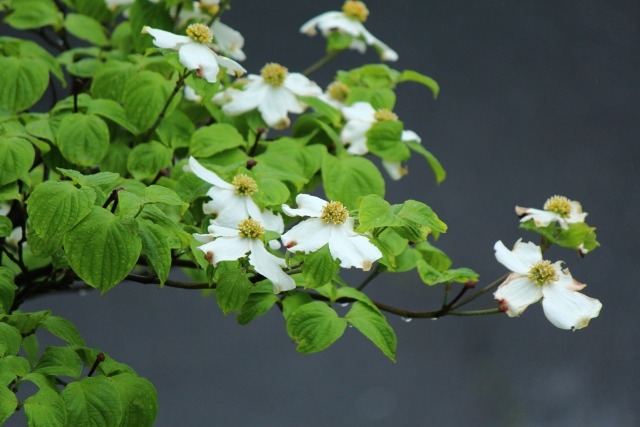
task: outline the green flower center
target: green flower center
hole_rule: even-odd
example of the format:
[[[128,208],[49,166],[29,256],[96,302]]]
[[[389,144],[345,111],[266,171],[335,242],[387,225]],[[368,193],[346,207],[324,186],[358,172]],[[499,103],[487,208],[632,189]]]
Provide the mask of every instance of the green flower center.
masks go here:
[[[332,201],[323,206],[320,218],[323,222],[331,224],[340,225],[344,224],[348,220],[349,215],[347,210],[341,202],[337,201]]]
[[[279,64],[275,63],[267,63],[261,70],[261,75],[264,81],[270,85],[276,88],[282,86],[287,76],[288,72],[287,68]]]
[[[548,260],[544,260],[537,263],[532,266],[529,271],[527,276],[531,281],[535,282],[538,286],[542,286],[553,282],[558,280],[558,275],[553,265]]]
[[[263,227],[255,219],[249,218],[242,221],[238,224],[238,235],[243,238],[254,238],[258,239],[262,237],[265,231]]]
[[[236,193],[243,196],[250,196],[258,190],[257,185],[254,179],[246,175],[242,174],[239,174],[233,177],[232,184],[236,189]]]
[[[385,108],[379,110],[375,112],[374,117],[376,121],[394,121],[398,120],[398,116],[390,110]]]
[[[564,217],[569,215],[571,208],[571,204],[569,199],[563,196],[555,195],[548,199],[544,204],[543,209],[549,211],[557,213]]]
[[[195,23],[197,24],[192,24],[187,27],[186,33],[190,38],[196,42],[201,43],[212,43],[213,37],[211,31],[207,26],[201,23]]]
[[[369,10],[363,2],[359,1],[353,1],[349,0],[344,3],[342,10],[345,16],[352,19],[357,20],[361,22],[365,22],[369,14]]]
[[[348,95],[351,89],[345,84],[337,81],[332,83],[328,86],[327,91],[330,97],[339,101],[342,102],[346,101]]]

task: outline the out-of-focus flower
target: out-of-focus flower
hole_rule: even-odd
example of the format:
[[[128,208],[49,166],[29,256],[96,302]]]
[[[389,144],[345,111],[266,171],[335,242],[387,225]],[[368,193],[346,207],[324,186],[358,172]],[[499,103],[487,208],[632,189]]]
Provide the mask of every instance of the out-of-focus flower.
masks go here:
[[[584,222],[587,215],[582,209],[581,204],[576,201],[572,201],[563,196],[555,195],[548,199],[545,203],[542,210],[531,208],[525,208],[518,206],[514,207],[516,212],[521,217],[520,221],[524,222],[532,219],[537,227],[543,227],[548,226],[551,222],[556,221],[562,228],[567,229],[570,223]]]
[[[248,81],[242,90],[232,89],[226,90],[224,95],[213,98],[217,102],[226,102],[223,106],[223,111],[230,115],[238,115],[257,108],[266,124],[276,129],[283,129],[290,125],[288,113],[302,113],[306,107],[304,103],[297,99],[296,95],[302,96],[317,97],[323,92],[318,85],[299,73],[289,73],[287,69],[279,64],[269,63],[262,68],[260,76],[251,74],[247,76]]]
[[[308,21],[302,25],[300,31],[308,35],[312,36],[316,34],[316,26],[326,38],[333,31],[337,31],[348,34],[353,37],[350,47],[363,53],[366,49],[366,45],[372,45],[379,51],[382,60],[391,61],[396,61],[399,55],[392,49],[374,36],[364,27],[363,23],[367,19],[369,12],[365,4],[360,1],[353,1],[349,0],[344,3],[341,12],[335,11],[326,12]]]
[[[194,234],[195,239],[205,244],[198,247],[205,253],[206,259],[214,266],[223,261],[237,260],[244,257],[249,253],[248,260],[257,272],[271,281],[273,285],[273,292],[277,293],[295,288],[295,281],[287,274],[282,271],[282,267],[286,266],[285,260],[272,254],[265,248],[263,240],[265,229],[261,223],[251,218],[240,221],[235,227],[225,227],[213,224],[208,227],[209,234]]]
[[[237,174],[230,184],[223,180],[218,175],[202,166],[195,158],[190,157],[188,169],[212,186],[207,195],[213,199],[203,205],[203,211],[207,214],[215,215],[215,219],[211,221],[219,226],[230,227],[236,227],[243,219],[252,218],[263,224],[269,230],[280,233],[285,229],[281,216],[267,210],[262,212],[251,197],[258,189],[255,179],[243,174]]]
[[[367,237],[354,231],[354,219],[350,217],[346,208],[338,201],[329,202],[308,194],[300,194],[296,197],[297,209],[292,208],[287,205],[282,206],[283,211],[290,216],[306,216],[310,217],[295,226],[281,236],[281,240],[286,248],[294,252],[301,251],[307,253],[315,251],[328,244],[330,252],[334,259],[339,259],[341,267],[346,268],[356,267],[368,271],[376,260],[382,257],[380,250],[370,242]]]
[[[162,48],[172,49],[178,51],[179,59],[181,63],[189,70],[196,70],[199,77],[204,78],[209,82],[215,82],[221,66],[226,69],[226,73],[237,76],[244,74],[246,71],[242,66],[233,60],[216,54],[210,46],[213,36],[210,29],[205,24],[193,24],[188,26],[186,32],[188,36],[177,35],[166,31],[145,26],[141,32],[147,33],[154,37],[153,45]]]
[[[350,89],[347,85],[339,81],[335,81],[328,86],[326,91],[318,96],[319,99],[326,103],[330,105],[334,108],[338,110],[342,110],[346,105],[345,103],[349,94]]]
[[[590,320],[598,316],[602,305],[599,300],[586,296],[578,291],[587,286],[573,279],[568,269],[561,269],[562,260],[554,263],[543,259],[540,247],[530,242],[524,244],[519,239],[510,252],[500,240],[494,246],[496,259],[512,272],[493,295],[499,302],[501,310],[511,317],[519,316],[529,305],[542,299],[543,310],[548,320],[557,327],[563,329],[580,329],[587,326]]]

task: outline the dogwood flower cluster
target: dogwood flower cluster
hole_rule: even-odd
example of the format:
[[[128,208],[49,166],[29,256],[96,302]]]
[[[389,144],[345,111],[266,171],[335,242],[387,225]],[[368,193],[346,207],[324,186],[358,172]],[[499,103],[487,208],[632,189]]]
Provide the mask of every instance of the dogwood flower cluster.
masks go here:
[[[537,227],[545,227],[553,222],[557,222],[564,229],[568,229],[568,224],[575,223],[584,222],[588,213],[583,212],[580,202],[570,200],[563,196],[555,195],[548,199],[545,203],[542,210],[531,208],[525,208],[518,206],[515,207],[516,213],[521,217],[520,221],[523,222],[533,220]]]
[[[392,49],[384,43],[372,35],[363,25],[369,15],[369,11],[364,3],[360,1],[353,1],[349,0],[344,3],[341,11],[329,11],[313,18],[302,25],[299,31],[313,37],[316,33],[316,27],[321,31],[324,37],[330,36],[331,32],[335,31],[347,34],[353,38],[349,48],[364,53],[367,45],[373,46],[379,51],[382,60],[391,61],[396,61],[399,55]]]
[[[493,295],[499,302],[501,310],[511,317],[519,316],[528,306],[542,299],[543,310],[548,320],[555,326],[562,329],[580,329],[586,327],[591,319],[598,316],[602,305],[599,300],[586,296],[578,291],[587,286],[573,279],[568,269],[561,269],[562,260],[555,263],[543,259],[540,247],[530,242],[524,244],[519,239],[510,252],[500,240],[494,246],[496,259],[512,272]]]

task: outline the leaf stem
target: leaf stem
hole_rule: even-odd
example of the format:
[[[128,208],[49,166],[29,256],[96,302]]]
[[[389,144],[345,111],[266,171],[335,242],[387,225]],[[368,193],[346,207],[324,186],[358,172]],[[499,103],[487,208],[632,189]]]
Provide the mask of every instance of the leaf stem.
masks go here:
[[[360,291],[361,291],[372,281],[382,272],[380,268],[380,264],[377,264],[375,269],[364,279],[356,289]]]
[[[337,57],[338,57],[341,52],[342,54],[342,50],[335,50],[329,52],[323,57],[303,71],[302,74],[308,77],[308,76],[316,71]]]

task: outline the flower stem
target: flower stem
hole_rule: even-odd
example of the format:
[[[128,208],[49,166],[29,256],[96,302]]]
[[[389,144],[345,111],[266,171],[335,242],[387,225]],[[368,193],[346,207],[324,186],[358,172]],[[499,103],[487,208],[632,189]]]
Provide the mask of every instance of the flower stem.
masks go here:
[[[310,66],[302,72],[303,75],[308,76],[316,71],[337,57],[343,50],[334,50],[336,51],[331,51],[326,55],[322,58]]]
[[[154,123],[151,127],[146,133],[144,137],[145,140],[148,140],[155,130],[159,125],[164,118],[167,111],[171,103],[179,91],[185,84],[185,79],[189,73],[188,71],[187,73],[183,75],[181,74],[178,79],[162,110]]]
[[[474,300],[497,287],[509,276],[509,273],[502,276],[484,288],[464,299],[460,301],[456,304],[451,307],[451,309],[455,309],[460,307]]]
[[[379,263],[374,270],[366,277],[356,289],[360,291],[361,291],[372,281],[381,273],[380,267]]]

